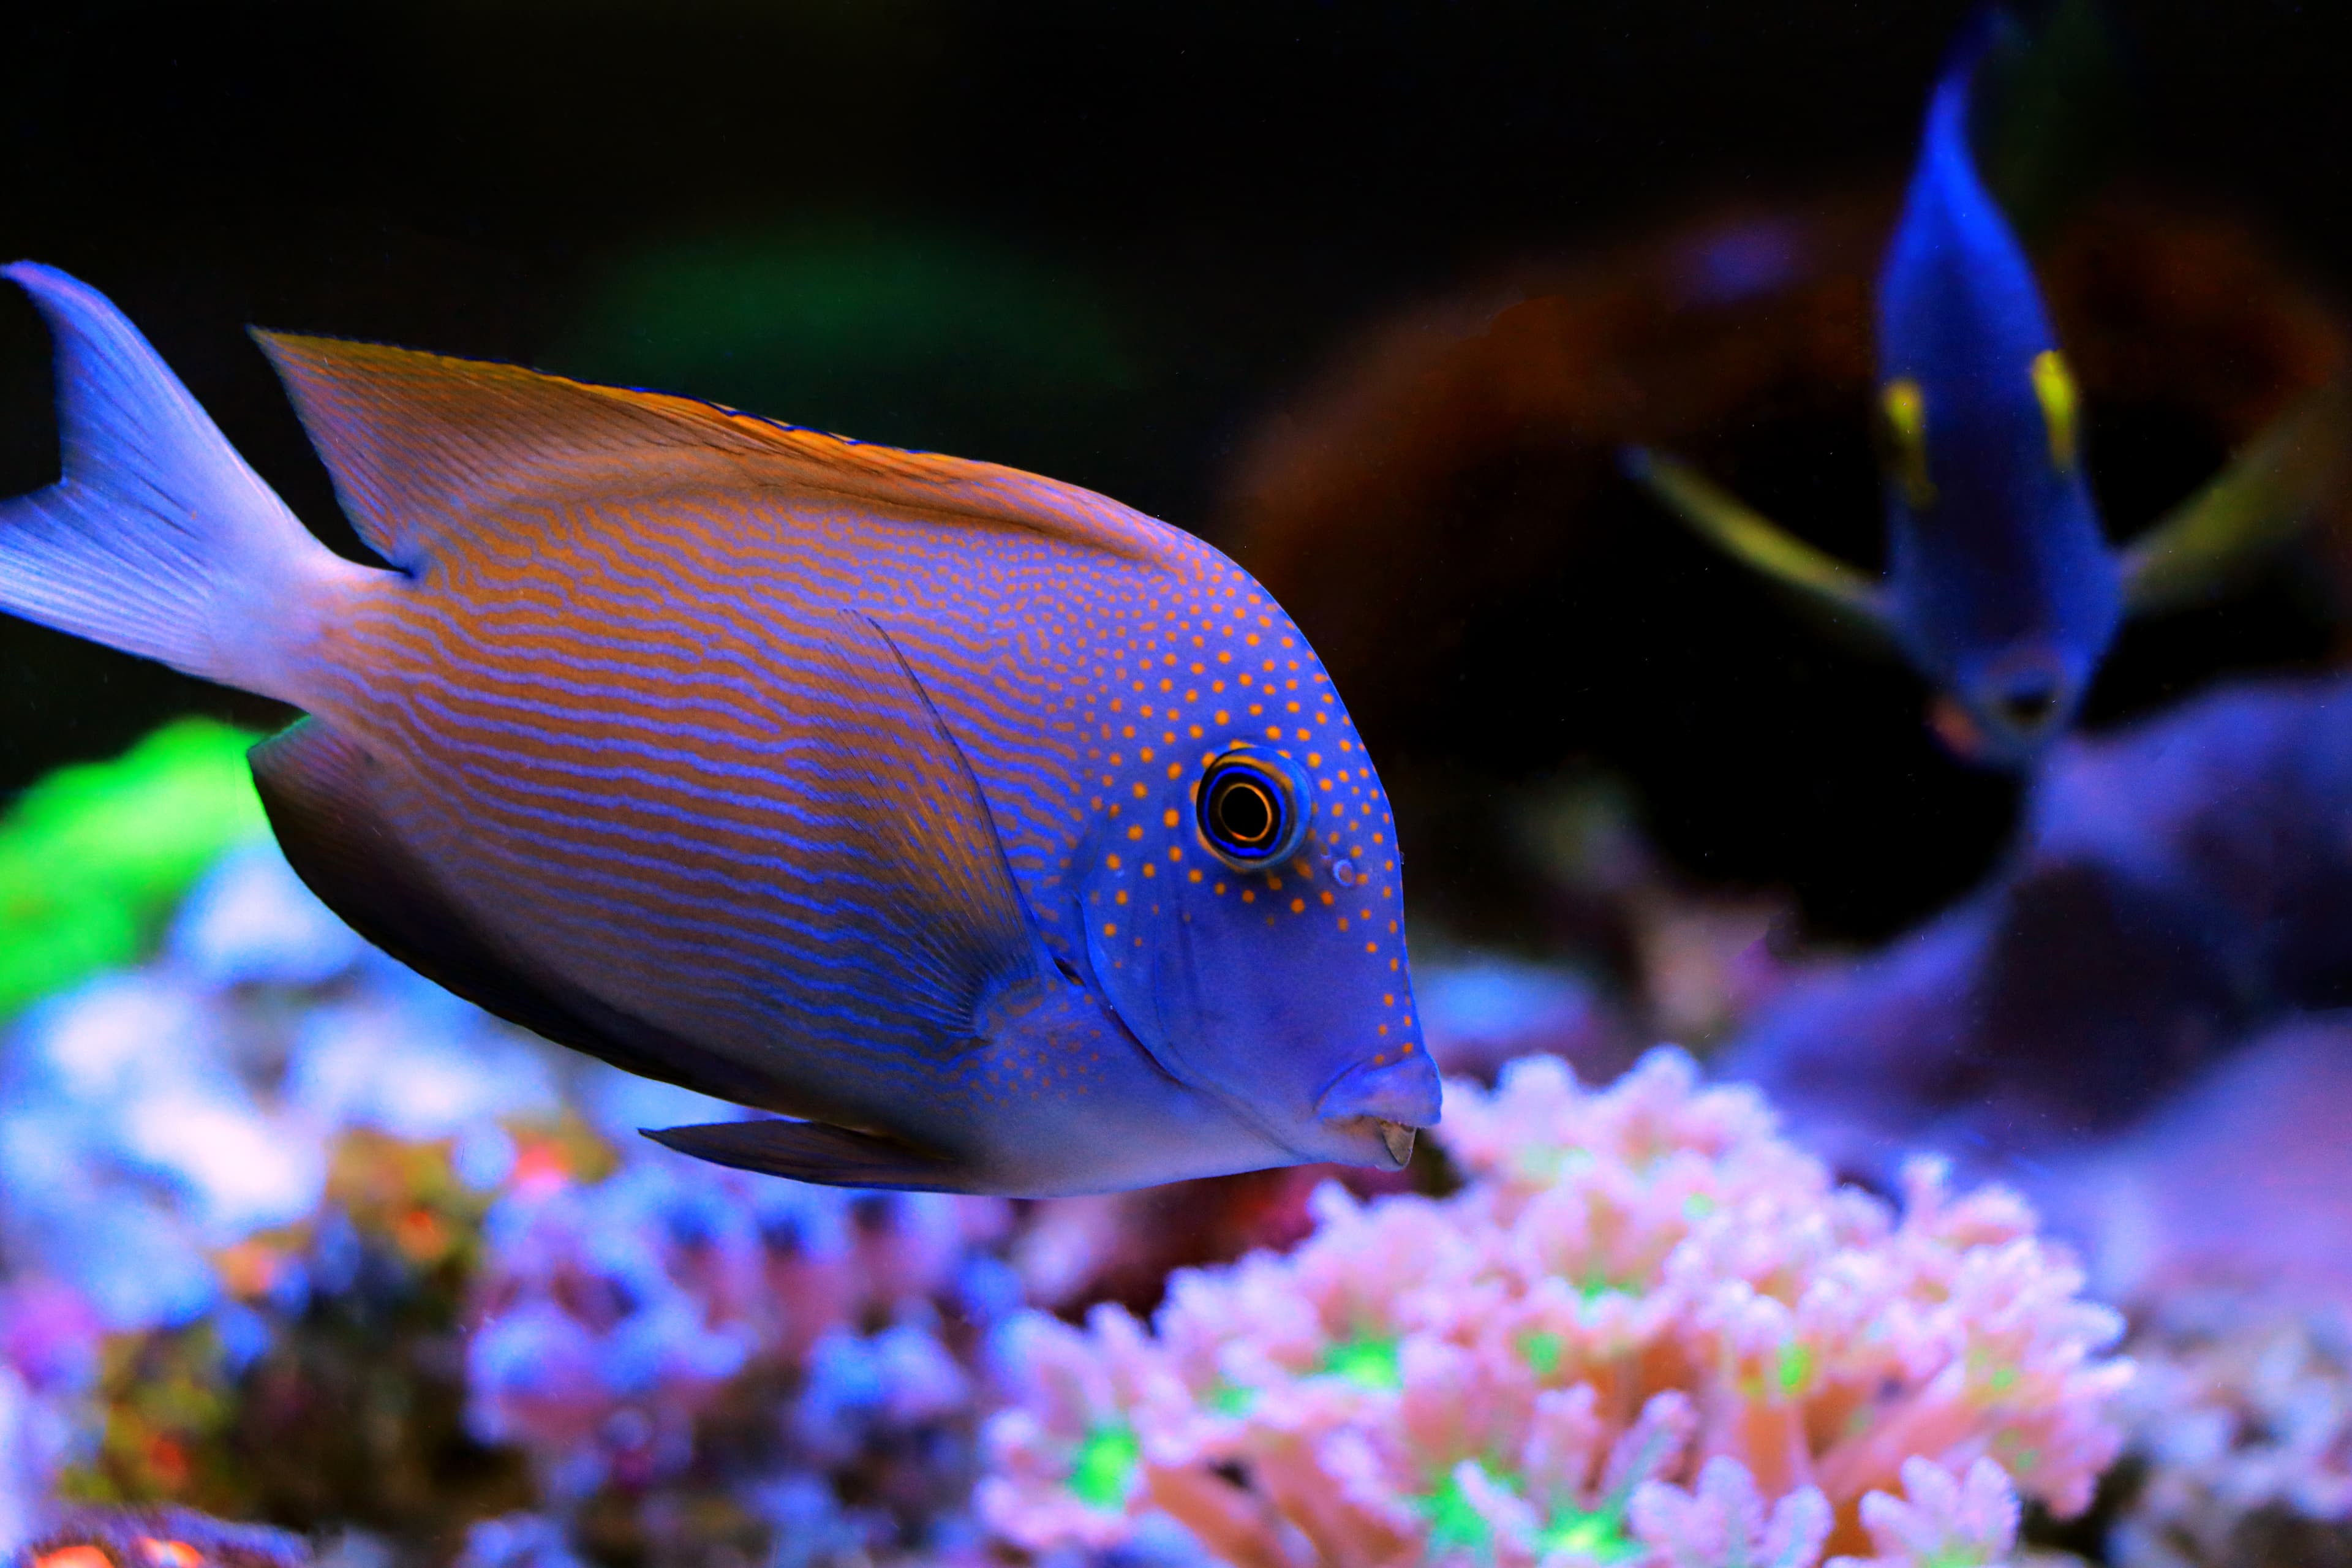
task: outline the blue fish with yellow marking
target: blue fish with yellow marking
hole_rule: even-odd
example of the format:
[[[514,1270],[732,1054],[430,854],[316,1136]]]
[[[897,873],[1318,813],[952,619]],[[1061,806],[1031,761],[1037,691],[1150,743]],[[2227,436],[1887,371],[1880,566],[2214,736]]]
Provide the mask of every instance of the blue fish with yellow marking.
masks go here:
[[[2002,765],[2026,763],[2070,723],[2126,612],[2170,607],[2210,590],[2230,565],[2284,536],[2315,504],[2335,472],[2345,432],[2344,395],[2334,386],[2313,395],[2259,437],[2201,490],[2124,551],[2109,547],[2085,477],[2083,398],[2047,319],[2027,256],[1976,169],[1969,142],[1969,86],[1990,31],[1960,50],[1936,89],[1901,217],[1881,272],[1877,304],[1879,422],[1885,453],[1889,574],[1882,583],[1784,531],[1680,461],[1648,450],[1628,453],[1628,472],[1706,538],[1757,569],[1884,633],[1940,690],[1937,727],[1964,754]]]
[[[362,932],[429,977],[554,1041],[774,1116],[652,1134],[714,1161],[823,1183],[1024,1194],[1086,1192],[1316,1160],[1398,1168],[1441,1104],[1413,1008],[1390,806],[1336,691],[1297,628],[1244,572],[1206,544],[1096,494],[1000,467],[856,443],[689,400],[357,342],[259,333],[360,533],[392,569],[352,564],[323,548],[238,456],[137,331],[103,297],[50,268],[9,267],[53,331],[64,464],[56,486],[0,505],[0,609],[301,707],[309,717],[253,752],[253,772],[280,842],[303,879]]]

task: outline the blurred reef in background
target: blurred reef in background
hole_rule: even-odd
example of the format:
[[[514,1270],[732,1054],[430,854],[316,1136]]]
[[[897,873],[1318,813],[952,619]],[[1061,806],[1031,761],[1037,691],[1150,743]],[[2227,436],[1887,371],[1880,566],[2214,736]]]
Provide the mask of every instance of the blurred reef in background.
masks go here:
[[[546,1047],[436,991],[359,942],[297,884],[224,769],[240,737],[186,728],[41,793],[8,837],[102,835],[122,799],[209,803],[213,855],[149,856],[113,892],[134,942],[15,1014],[0,1052],[0,1526],[53,1568],[313,1561],[356,1564],[1629,1563],[1820,1562],[1840,1552],[1889,1566],[2013,1562],[2021,1539],[2117,1563],[2325,1562],[2352,1533],[2352,1401],[2339,1396],[2352,1257],[2326,1242],[2348,1175],[2334,1127],[2342,830],[2336,683],[2228,693],[2115,739],[2066,742],[2012,869],[1938,926],[1865,961],[1773,952],[1774,905],[1706,895],[1662,872],[1606,790],[1551,806],[1552,874],[1622,956],[1579,972],[1461,946],[1420,963],[1430,1043],[1456,1078],[1436,1156],[1397,1178],[1307,1169],[1042,1204],[837,1191],[746,1176],[670,1155],[633,1130],[713,1107]],[[1769,1089],[1708,1088],[1690,1058],[1634,1048],[1665,1025],[1721,1049]],[[2149,997],[2089,1041],[2068,1018],[2119,974]],[[1790,1039],[1835,1042],[1819,1080]],[[2020,928],[2002,911],[2041,900],[2056,913]],[[2189,1029],[2227,996],[2227,1028]],[[238,1536],[220,1518],[293,1532]]]

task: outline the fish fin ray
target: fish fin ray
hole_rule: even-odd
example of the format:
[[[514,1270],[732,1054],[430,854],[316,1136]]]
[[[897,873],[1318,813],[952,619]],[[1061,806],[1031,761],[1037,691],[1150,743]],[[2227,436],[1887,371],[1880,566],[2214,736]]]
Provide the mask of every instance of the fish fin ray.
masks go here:
[[[1018,531],[1138,561],[1168,561],[1175,531],[1109,499],[1080,488],[994,464],[855,441],[678,395],[604,386],[519,367],[338,339],[256,331],[254,335],[278,372],[356,529],[391,563],[414,573],[486,530],[518,527],[517,510],[544,510],[566,500],[714,487],[764,489],[822,505],[847,502],[931,521]]]
[[[378,765],[361,746],[317,719],[308,719],[253,748],[251,763],[258,793],[289,862],[310,888],[366,940],[432,981],[503,1019],[622,1068],[724,1100],[789,1114],[809,1114],[805,1107],[780,1100],[772,1082],[549,977],[525,972],[486,939],[398,836],[375,802]]]
[[[369,573],[335,556],[311,536],[241,457],[138,330],[101,294],[56,268],[21,261],[4,269],[27,294],[52,332],[61,453],[61,479],[44,489],[0,502],[0,609],[200,676],[299,703],[305,698],[300,633],[318,623],[325,595]]]
[[[826,1185],[914,1191],[971,1193],[982,1190],[974,1172],[961,1161],[887,1138],[820,1122],[755,1120],[643,1131],[643,1135],[674,1151],[724,1166]]]
[[[1774,582],[1795,590],[1812,604],[1829,610],[1844,625],[1860,624],[1892,639],[1891,617],[1883,586],[1864,573],[1787,532],[1680,460],[1643,447],[1628,449],[1623,459],[1626,475],[1707,542]]]
[[[2248,568],[2292,537],[2342,476],[2345,445],[2352,437],[2352,379],[2341,377],[2306,395],[2239,450],[2217,475],[2122,551],[2121,564],[2126,609],[2137,614],[2184,606],[2218,595]]]

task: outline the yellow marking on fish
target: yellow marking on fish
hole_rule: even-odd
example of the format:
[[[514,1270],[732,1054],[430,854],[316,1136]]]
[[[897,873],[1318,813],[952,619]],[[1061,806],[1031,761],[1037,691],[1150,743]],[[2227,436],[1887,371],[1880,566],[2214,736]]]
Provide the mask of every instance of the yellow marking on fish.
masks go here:
[[[2053,348],[2035,355],[2030,365],[2031,379],[2044,417],[2052,462],[2062,474],[2073,471],[2079,455],[2079,395],[2075,383],[2061,353]]]
[[[1927,403],[1924,389],[1914,377],[1899,377],[1886,384],[1882,393],[1882,405],[1887,430],[1893,445],[1893,471],[1912,507],[1923,509],[1933,504],[1936,492],[1929,475],[1927,444]]]

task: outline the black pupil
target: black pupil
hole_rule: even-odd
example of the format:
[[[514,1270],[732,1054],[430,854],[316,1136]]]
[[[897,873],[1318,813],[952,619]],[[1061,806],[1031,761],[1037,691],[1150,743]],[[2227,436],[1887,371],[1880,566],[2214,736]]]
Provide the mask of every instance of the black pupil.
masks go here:
[[[1249,777],[1229,777],[1218,784],[1213,802],[1213,820],[1223,836],[1237,845],[1253,847],[1265,844],[1273,837],[1276,819],[1275,805],[1263,784]]]

